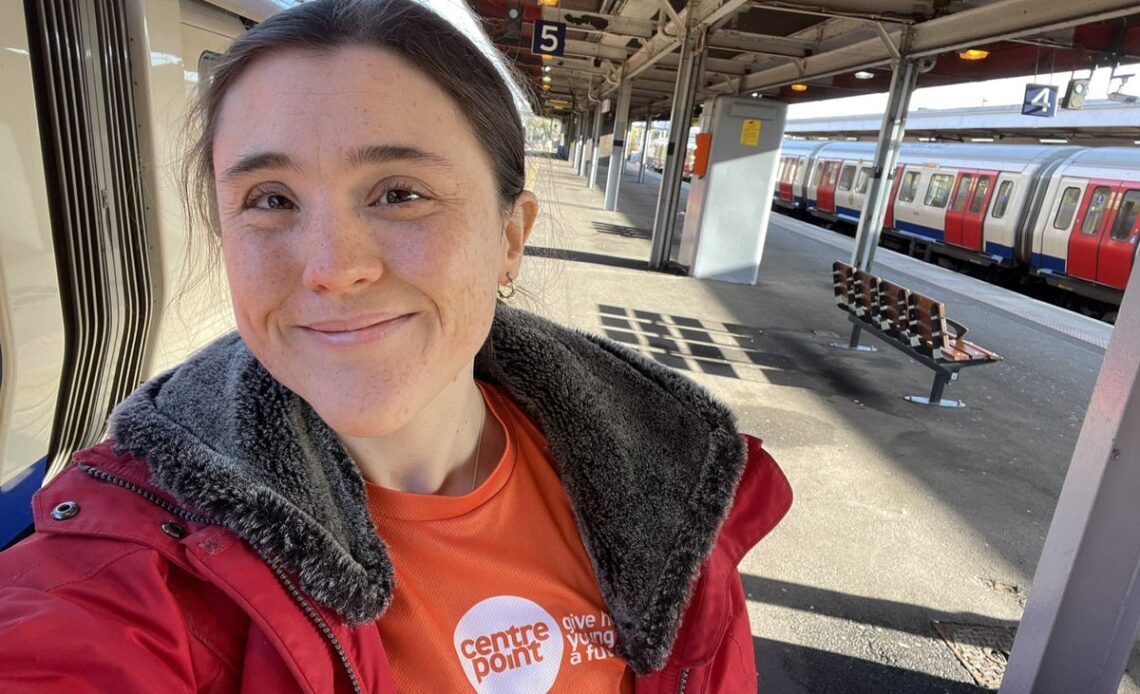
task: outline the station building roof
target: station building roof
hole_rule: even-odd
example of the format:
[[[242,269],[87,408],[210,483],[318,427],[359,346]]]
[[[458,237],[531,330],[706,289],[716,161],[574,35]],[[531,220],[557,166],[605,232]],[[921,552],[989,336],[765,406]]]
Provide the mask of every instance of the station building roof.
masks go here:
[[[649,112],[655,117],[667,116],[676,77],[682,31],[696,31],[707,51],[697,91],[697,102],[714,94],[755,94],[790,102],[882,92],[889,86],[891,61],[900,54],[928,59],[918,86],[964,83],[1035,73],[1036,68],[1063,71],[1140,61],[1140,8],[1131,0],[540,0],[471,0],[471,5],[497,46],[508,55],[530,83],[547,113],[556,114],[584,108],[596,100],[615,94],[621,79],[633,79],[633,115]],[[536,20],[563,22],[567,28],[564,55],[544,60],[530,50]],[[521,32],[508,36],[506,15],[512,7],[522,12]],[[959,51],[982,48],[990,53],[985,60],[963,60]],[[793,91],[792,84],[806,85],[806,91]]]
[[[1082,110],[1059,109],[1051,119],[1021,115],[1020,106],[1002,106],[912,111],[907,118],[906,137],[907,141],[955,142],[988,141],[1015,143],[1077,144],[1097,146],[1106,145],[1133,145],[1140,141],[1140,104],[1124,104],[1106,100],[1086,103]],[[786,127],[786,134],[800,137],[828,139],[876,139],[882,125],[882,113],[862,115],[825,117],[789,120]]]

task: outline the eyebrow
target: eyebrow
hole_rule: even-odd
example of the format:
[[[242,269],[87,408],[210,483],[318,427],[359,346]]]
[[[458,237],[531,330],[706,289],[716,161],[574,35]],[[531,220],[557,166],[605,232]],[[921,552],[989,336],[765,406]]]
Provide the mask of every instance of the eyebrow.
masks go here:
[[[445,157],[413,147],[398,145],[367,145],[348,153],[347,159],[350,165],[356,167],[368,164],[379,164],[395,161],[413,161],[444,169],[452,169],[451,163]],[[278,152],[258,152],[245,155],[224,171],[222,178],[227,180],[265,169],[289,169],[300,172],[300,168],[289,155]]]

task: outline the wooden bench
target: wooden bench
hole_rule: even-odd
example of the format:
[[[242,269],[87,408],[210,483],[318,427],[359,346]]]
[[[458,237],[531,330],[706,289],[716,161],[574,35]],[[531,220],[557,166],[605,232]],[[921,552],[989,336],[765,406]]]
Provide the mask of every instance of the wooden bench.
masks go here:
[[[833,266],[833,285],[837,306],[846,312],[854,327],[849,345],[833,345],[867,352],[874,349],[858,345],[861,330],[866,329],[887,343],[935,371],[934,381],[929,397],[905,396],[908,401],[923,404],[960,407],[962,403],[942,398],[945,385],[956,380],[960,369],[1002,361],[1002,356],[964,339],[968,328],[948,318],[944,304],[926,296],[836,260]]]

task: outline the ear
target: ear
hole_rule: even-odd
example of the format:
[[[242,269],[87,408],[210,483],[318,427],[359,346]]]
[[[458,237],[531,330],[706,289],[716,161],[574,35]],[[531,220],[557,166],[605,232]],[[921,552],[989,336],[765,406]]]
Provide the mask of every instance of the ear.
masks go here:
[[[511,279],[518,277],[526,243],[533,229],[539,210],[539,204],[535,195],[530,190],[523,190],[516,200],[505,224],[503,238],[503,252],[502,261],[499,271],[499,283],[505,285],[508,281],[508,272]]]

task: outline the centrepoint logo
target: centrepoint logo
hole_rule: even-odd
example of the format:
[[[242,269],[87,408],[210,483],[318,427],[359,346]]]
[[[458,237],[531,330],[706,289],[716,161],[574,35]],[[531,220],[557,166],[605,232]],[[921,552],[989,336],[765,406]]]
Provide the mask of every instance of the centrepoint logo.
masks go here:
[[[456,626],[453,643],[466,676],[475,690],[481,694],[500,694],[519,692],[543,694],[553,686],[561,664],[564,646],[561,630],[552,616],[535,602],[516,596],[498,596],[478,602],[463,617]]]

